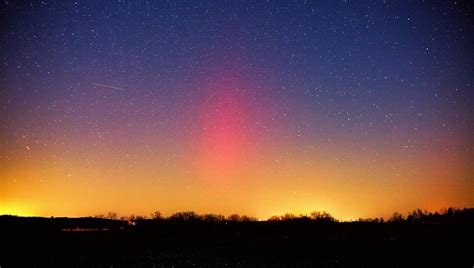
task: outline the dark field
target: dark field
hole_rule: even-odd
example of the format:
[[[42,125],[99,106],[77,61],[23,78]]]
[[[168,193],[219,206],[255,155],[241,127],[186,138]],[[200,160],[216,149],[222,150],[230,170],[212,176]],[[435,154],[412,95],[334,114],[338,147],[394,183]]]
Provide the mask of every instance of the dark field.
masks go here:
[[[459,218],[437,222],[406,221],[381,223],[361,222],[342,223],[299,220],[255,222],[236,222],[226,221],[218,222],[155,220],[140,220],[133,226],[124,221],[89,218],[70,219],[64,218],[25,218],[6,216],[0,217],[2,246],[0,258],[0,267],[132,267],[209,266],[215,267],[236,266],[362,267],[474,267],[474,258],[472,252],[473,233],[472,228],[473,220],[472,211]]]

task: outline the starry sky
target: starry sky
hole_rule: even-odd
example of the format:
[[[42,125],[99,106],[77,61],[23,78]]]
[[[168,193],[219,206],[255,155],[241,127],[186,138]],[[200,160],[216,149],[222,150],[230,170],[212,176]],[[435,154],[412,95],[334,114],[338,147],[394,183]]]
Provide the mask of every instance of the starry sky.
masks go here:
[[[159,209],[165,215],[184,210],[193,210],[199,213],[244,214],[262,219],[287,212],[298,214],[325,209],[341,220],[362,217],[381,217],[418,208],[436,210],[448,207],[474,207],[474,175],[473,109],[474,95],[473,10],[467,1],[147,1],[5,1],[0,2],[0,152],[1,214],[56,216],[88,216],[114,211],[120,215],[147,214]]]

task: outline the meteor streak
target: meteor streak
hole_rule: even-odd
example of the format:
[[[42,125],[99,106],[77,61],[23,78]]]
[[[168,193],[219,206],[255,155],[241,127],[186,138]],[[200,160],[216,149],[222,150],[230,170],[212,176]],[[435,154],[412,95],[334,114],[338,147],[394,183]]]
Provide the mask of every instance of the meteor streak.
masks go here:
[[[111,86],[106,85],[97,83],[90,83],[95,86],[104,87],[108,88],[115,89],[123,91],[124,89],[122,88]]]

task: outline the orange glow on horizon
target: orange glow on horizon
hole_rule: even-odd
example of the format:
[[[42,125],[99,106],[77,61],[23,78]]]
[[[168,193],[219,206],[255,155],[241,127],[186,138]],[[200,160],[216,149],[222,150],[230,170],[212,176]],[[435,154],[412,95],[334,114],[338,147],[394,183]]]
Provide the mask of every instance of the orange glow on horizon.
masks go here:
[[[235,73],[229,72],[217,78],[211,77],[202,87],[205,101],[183,113],[189,117],[194,130],[185,135],[179,131],[171,134],[148,128],[137,134],[134,128],[124,130],[122,125],[113,126],[115,131],[97,136],[99,129],[94,125],[67,142],[52,142],[54,137],[68,134],[59,126],[51,130],[52,135],[41,137],[20,136],[4,147],[10,155],[1,159],[1,214],[8,214],[50,216],[90,216],[115,212],[120,215],[148,215],[157,209],[166,215],[181,211],[230,215],[234,213],[256,217],[262,220],[287,213],[304,214],[323,210],[342,220],[363,217],[388,217],[395,211],[405,213],[416,208],[437,210],[448,207],[472,207],[474,203],[472,195],[473,184],[468,153],[461,151],[457,154],[444,151],[428,150],[431,143],[440,142],[434,137],[426,137],[418,143],[420,150],[407,153],[404,148],[385,138],[355,140],[346,133],[337,131],[327,136],[310,135],[305,132],[291,132],[297,119],[276,122],[275,115],[283,107],[257,106],[252,103],[257,97],[255,87]],[[442,137],[445,142],[457,143],[461,138],[448,135]],[[400,133],[387,131],[386,137],[399,137]]]

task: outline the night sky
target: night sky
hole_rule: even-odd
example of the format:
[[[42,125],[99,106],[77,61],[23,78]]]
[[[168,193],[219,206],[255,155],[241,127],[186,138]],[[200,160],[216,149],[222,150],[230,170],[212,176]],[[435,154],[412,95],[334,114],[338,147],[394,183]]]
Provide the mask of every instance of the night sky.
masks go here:
[[[473,49],[474,29],[473,10],[468,1],[207,1],[59,1],[1,1],[0,6],[0,152],[1,214],[56,216],[88,216],[114,211],[120,215],[143,214],[159,210],[166,215],[178,211],[193,210],[199,213],[244,214],[262,219],[287,212],[298,214],[324,209],[342,220],[361,217],[381,217],[418,208],[435,210],[450,207],[474,207],[474,56]]]

